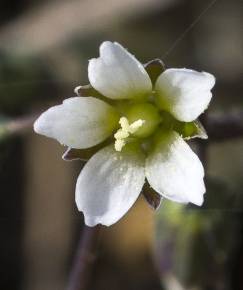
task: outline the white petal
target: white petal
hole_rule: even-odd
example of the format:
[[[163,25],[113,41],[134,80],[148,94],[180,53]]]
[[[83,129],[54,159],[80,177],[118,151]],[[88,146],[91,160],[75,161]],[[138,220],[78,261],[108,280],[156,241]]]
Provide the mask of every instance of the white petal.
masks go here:
[[[143,186],[145,177],[144,168],[144,160],[143,156],[132,153],[119,153],[114,150],[114,146],[108,146],[101,150],[92,157],[84,167],[78,178],[76,188],[76,202],[78,209],[84,213],[85,221],[86,225],[90,226],[94,226],[98,224],[102,224],[108,226],[118,221],[131,207],[139,196]]]
[[[90,60],[88,68],[88,74],[91,85],[98,91],[108,98],[115,99],[124,99],[140,97],[150,93],[152,89],[152,83],[146,71],[143,66],[138,60],[119,44],[106,41],[101,44],[100,49],[100,57],[95,59]]]
[[[149,183],[153,188],[155,190],[163,196],[169,199],[177,202],[186,203],[190,202],[200,206],[203,202],[203,195],[205,192],[205,188],[203,179],[204,175],[204,169],[199,159],[186,142],[180,137],[178,133],[173,131],[162,134],[153,152],[149,156],[146,161],[145,172]]]
[[[212,89],[215,83],[215,79],[213,75],[205,72],[198,72],[193,70],[185,69],[168,69],[161,74],[156,83],[155,89],[156,89],[158,103],[161,109],[163,109],[169,112],[177,119],[181,121],[189,122],[194,120],[207,108],[212,97],[211,89]]]
[[[117,125],[119,118],[114,110],[111,106],[100,100],[92,97],[75,97],[64,100],[63,104],[52,107],[42,114],[37,120],[34,125],[34,129],[37,133],[56,139],[62,144],[66,145],[73,148],[79,148],[79,149],[91,147],[105,140],[112,132]]]

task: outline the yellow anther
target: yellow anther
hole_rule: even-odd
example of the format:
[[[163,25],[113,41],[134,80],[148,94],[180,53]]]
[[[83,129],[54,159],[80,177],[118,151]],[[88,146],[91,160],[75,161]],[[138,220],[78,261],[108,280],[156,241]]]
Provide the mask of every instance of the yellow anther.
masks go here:
[[[115,141],[115,145],[113,146],[115,146],[115,150],[120,152],[125,145],[125,141],[122,139],[118,139]]]
[[[119,125],[120,124],[122,129],[128,131],[129,127],[129,122],[127,118],[125,117],[121,117],[119,121]]]
[[[134,133],[143,125],[145,121],[140,119],[138,120],[137,120],[130,125],[129,127],[129,131],[130,133]]]
[[[124,139],[128,137],[129,135],[130,134],[126,131],[122,129],[119,129],[115,134],[115,136],[114,134],[115,139]]]
[[[135,121],[130,125],[128,119],[125,117],[121,117],[119,121],[119,123],[121,126],[121,128],[114,134],[115,142],[115,150],[120,152],[125,145],[126,143],[126,140],[125,139],[129,137],[129,135],[134,133],[143,125],[145,121],[140,119]]]

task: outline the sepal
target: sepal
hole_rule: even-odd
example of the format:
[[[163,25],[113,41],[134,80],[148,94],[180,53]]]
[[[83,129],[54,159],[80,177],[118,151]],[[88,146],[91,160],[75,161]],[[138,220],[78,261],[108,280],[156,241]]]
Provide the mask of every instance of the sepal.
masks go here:
[[[148,74],[151,80],[153,85],[154,85],[156,81],[160,74],[164,72],[165,70],[165,66],[161,59],[155,59],[150,61],[145,64],[144,63],[144,67]]]
[[[90,96],[97,97],[101,97],[102,95],[97,91],[89,84],[87,85],[79,86],[75,87],[74,92],[75,92],[77,96],[87,97]]]
[[[152,209],[156,210],[160,207],[163,197],[159,194],[146,182],[143,188],[142,193],[143,196],[148,204]]]
[[[106,102],[107,103],[112,104],[115,102],[112,100],[107,98],[100,93],[96,90],[89,84],[87,85],[79,86],[75,87],[74,92],[77,96],[84,97],[89,97],[91,96]]]
[[[208,137],[208,136],[205,129],[202,124],[199,120],[196,120],[192,122],[177,122],[175,126],[175,130],[186,140],[189,140],[194,138],[207,139]]]
[[[102,148],[108,145],[113,141],[109,138],[109,139],[95,146],[85,149],[76,149],[69,147],[66,150],[62,156],[62,159],[65,161],[72,161],[76,160],[87,161],[98,151]]]

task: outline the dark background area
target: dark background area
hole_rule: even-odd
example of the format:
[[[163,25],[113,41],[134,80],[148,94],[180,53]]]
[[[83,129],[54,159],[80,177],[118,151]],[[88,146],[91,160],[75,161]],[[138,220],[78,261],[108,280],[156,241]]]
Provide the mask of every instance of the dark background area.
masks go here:
[[[144,63],[155,58],[161,58],[167,67],[185,67],[212,73],[216,76],[214,95],[209,109],[202,119],[209,135],[209,140],[200,142],[196,141],[192,144],[206,167],[206,200],[202,208],[175,204],[164,200],[159,210],[155,212],[149,208],[142,197],[128,214],[116,225],[103,229],[92,267],[88,276],[88,289],[96,290],[145,290],[150,289],[187,290],[229,290],[242,289],[243,261],[243,98],[243,2],[239,0],[218,0],[214,1],[186,0],[85,0],[57,1],[19,0],[13,1],[1,0],[0,5],[0,220],[0,290],[57,290],[65,289],[79,237],[83,232],[83,218],[76,208],[74,200],[75,180],[82,166],[81,162],[65,162],[60,158],[65,149],[54,141],[34,134],[32,130],[32,123],[39,114],[48,107],[74,95],[73,90],[76,85],[87,84],[87,65],[90,58],[97,56],[100,43],[105,40],[118,41]]]

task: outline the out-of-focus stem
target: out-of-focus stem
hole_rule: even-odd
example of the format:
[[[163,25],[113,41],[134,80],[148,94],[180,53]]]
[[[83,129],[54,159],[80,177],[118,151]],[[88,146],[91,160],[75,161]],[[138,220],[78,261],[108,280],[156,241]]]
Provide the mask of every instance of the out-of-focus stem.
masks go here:
[[[96,253],[99,240],[100,236],[101,226],[97,226],[92,228],[85,226],[81,234],[80,240],[77,248],[77,252],[75,256],[72,270],[70,276],[68,285],[67,290],[83,290],[88,289],[89,284],[92,271],[92,267],[94,262],[96,258]]]
[[[212,115],[208,114],[206,119],[205,120],[204,125],[208,134],[209,138],[209,142],[216,141],[222,141],[235,138],[243,137],[243,111],[238,111],[240,112],[231,112],[223,114],[217,115]]]
[[[20,134],[24,132],[29,129],[33,125],[34,121],[38,118],[39,114],[33,114],[29,115],[21,117],[11,120],[0,123],[0,139],[13,134]]]
[[[208,141],[211,142],[218,141],[222,141],[235,138],[243,137],[243,112],[230,112],[223,115],[218,115],[218,116],[207,114],[207,117],[203,121],[203,125],[204,125],[209,137]],[[27,115],[11,120],[0,123],[0,138],[5,135],[18,134],[24,132],[30,128],[41,113],[42,112],[35,114]]]

